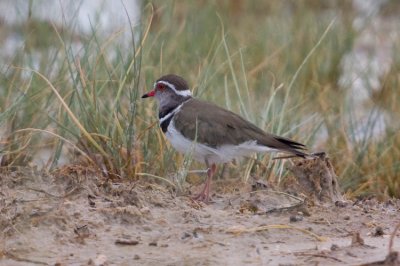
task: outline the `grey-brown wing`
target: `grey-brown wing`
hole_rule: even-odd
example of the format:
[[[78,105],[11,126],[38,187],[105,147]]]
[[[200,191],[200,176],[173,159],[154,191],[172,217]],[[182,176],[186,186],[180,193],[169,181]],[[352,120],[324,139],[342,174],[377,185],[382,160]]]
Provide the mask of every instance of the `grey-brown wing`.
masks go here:
[[[293,141],[289,139],[269,134],[265,132],[253,124],[247,121],[238,115],[234,113],[210,103],[192,98],[187,104],[184,104],[180,112],[175,115],[174,122],[177,129],[187,138],[194,140],[197,132],[197,141],[208,145],[212,147],[216,147],[227,144],[237,145],[247,141],[257,141],[258,144],[295,154],[299,156],[305,156],[304,152],[298,151],[306,148],[301,144]]]

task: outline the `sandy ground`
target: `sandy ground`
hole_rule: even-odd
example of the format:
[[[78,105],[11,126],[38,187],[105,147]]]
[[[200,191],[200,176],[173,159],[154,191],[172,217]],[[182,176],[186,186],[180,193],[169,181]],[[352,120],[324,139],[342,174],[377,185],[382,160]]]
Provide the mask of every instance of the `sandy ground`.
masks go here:
[[[37,173],[33,171],[0,173],[0,226],[1,232],[0,265],[356,265],[385,259],[388,253],[389,240],[395,227],[400,221],[400,202],[394,200],[382,203],[372,200],[367,200],[331,206],[308,206],[299,203],[296,198],[270,189],[256,190],[249,184],[225,181],[214,185],[214,203],[207,205],[196,203],[186,196],[176,196],[162,185],[130,182],[110,182],[91,174],[49,175]],[[394,239],[393,250],[400,251],[399,231]]]

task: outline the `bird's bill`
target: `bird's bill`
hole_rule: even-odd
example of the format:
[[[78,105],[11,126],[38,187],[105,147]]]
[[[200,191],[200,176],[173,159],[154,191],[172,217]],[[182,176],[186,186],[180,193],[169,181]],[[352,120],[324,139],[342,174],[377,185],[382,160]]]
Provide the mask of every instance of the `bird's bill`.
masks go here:
[[[155,96],[155,90],[153,90],[143,95],[141,98],[146,98]]]

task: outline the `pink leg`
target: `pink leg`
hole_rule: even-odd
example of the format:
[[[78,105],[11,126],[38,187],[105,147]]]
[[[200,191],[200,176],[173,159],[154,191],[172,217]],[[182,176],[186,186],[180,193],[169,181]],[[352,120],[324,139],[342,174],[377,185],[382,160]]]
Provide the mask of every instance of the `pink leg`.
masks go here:
[[[203,201],[204,203],[208,203],[209,201],[209,196],[210,186],[212,178],[216,171],[216,165],[212,163],[211,167],[208,168],[207,173],[207,178],[205,182],[204,186],[201,192],[193,198],[194,200]]]

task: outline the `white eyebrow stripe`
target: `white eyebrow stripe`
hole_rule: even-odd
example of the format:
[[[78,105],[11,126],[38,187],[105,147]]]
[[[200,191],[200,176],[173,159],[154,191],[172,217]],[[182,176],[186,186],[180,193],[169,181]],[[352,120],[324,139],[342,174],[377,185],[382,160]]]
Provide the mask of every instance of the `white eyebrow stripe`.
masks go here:
[[[160,83],[165,85],[172,89],[177,95],[184,96],[192,96],[191,92],[189,91],[191,90],[186,90],[180,91],[176,90],[175,86],[172,84],[168,82],[164,81],[159,81],[155,83],[154,87],[156,87],[157,84]]]

